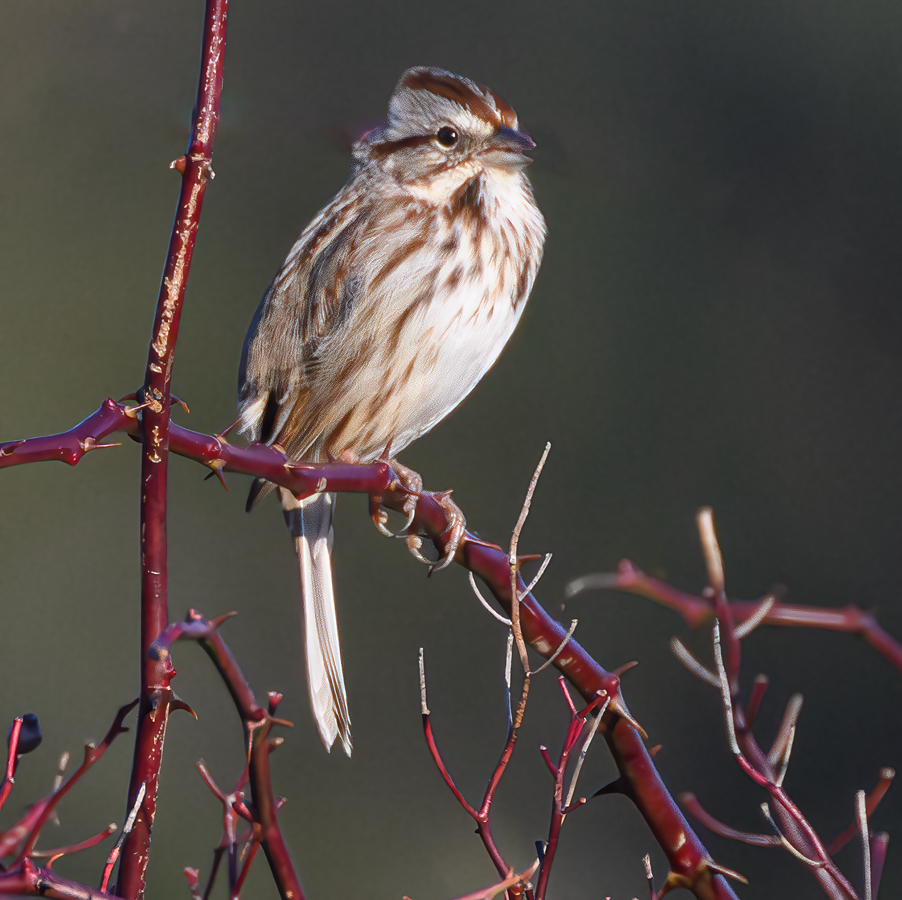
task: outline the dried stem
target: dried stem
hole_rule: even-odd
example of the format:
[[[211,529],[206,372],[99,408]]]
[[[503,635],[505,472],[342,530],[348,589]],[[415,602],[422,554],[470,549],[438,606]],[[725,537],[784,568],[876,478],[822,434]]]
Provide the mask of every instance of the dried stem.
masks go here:
[[[540,475],[551,449],[551,445],[549,441],[545,446],[543,453],[531,479],[511,540],[508,561],[510,572],[511,600],[511,610],[510,617],[514,636],[524,673],[528,675],[530,671],[529,663],[520,620],[520,596],[518,587],[519,565],[517,554],[519,538],[528,516],[532,500]],[[529,594],[529,589],[524,591]]]

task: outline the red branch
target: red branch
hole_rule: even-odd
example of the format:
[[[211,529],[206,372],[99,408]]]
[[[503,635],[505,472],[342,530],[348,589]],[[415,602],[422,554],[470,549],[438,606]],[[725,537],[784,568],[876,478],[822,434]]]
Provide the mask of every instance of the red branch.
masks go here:
[[[422,716],[424,735],[431,755],[443,779],[461,806],[476,823],[476,831],[483,843],[488,854],[500,875],[507,878],[511,871],[497,847],[491,830],[490,815],[492,805],[502,777],[511,758],[523,718],[530,685],[529,676],[525,680],[521,699],[516,713],[509,723],[508,734],[503,750],[486,788],[481,806],[478,811],[469,804],[455,784],[444,763],[434,739],[431,722],[431,714],[425,704],[425,671],[421,668],[421,689],[423,693],[423,707]],[[524,892],[523,887],[516,882],[506,886],[511,889],[505,896],[520,897]]]
[[[277,813],[281,803],[274,795],[271,782],[269,754],[281,743],[281,739],[271,738],[270,733],[274,725],[292,725],[272,715],[281,695],[270,695],[270,711],[257,704],[254,694],[236,661],[217,630],[229,614],[209,620],[194,610],[190,610],[185,621],[167,626],[149,652],[152,657],[169,662],[171,644],[180,638],[196,640],[212,660],[231,695],[242,721],[248,758],[247,772],[239,780],[234,796],[246,777],[251,787],[252,805],[249,809],[237,796],[231,800],[209,779],[205,779],[210,787],[239,814],[253,823],[253,841],[262,845],[282,900],[305,900],[299,877],[294,868],[278,822]],[[249,852],[243,870],[230,886],[237,892],[246,875],[254,853]]]
[[[142,602],[141,615],[141,701],[127,808],[132,809],[142,785],[146,793],[123,849],[116,891],[129,900],[143,897],[152,826],[157,801],[158,779],[169,709],[169,672],[145,653],[168,622],[167,591],[167,510],[171,375],[182,308],[207,181],[212,176],[211,155],[219,117],[225,47],[228,0],[207,0],[193,133],[185,156],[172,165],[182,174],[182,184],[153,324],[145,381],[139,397],[146,406],[142,419],[142,453],[140,530]]]
[[[92,888],[63,877],[48,868],[41,868],[27,858],[15,869],[0,873],[0,895],[27,896],[39,896],[53,898],[60,900],[118,900],[115,896]]]
[[[606,699],[598,695],[583,709],[577,713],[562,678],[560,684],[571,713],[571,717],[557,764],[552,764],[546,747],[539,748],[554,780],[554,786],[549,836],[542,857],[535,893],[535,900],[544,900],[563,822],[568,813],[585,803],[585,798],[580,798],[570,807],[565,807],[564,788],[564,780],[568,763],[574,750],[581,749],[589,735],[585,726],[587,717]]]
[[[89,744],[85,746],[83,762],[69,778],[47,796],[30,806],[22,818],[14,825],[0,835],[0,858],[15,854],[14,865],[18,866],[34,854],[34,847],[42,829],[63,797],[75,786],[84,775],[103,755],[116,737],[129,731],[122,723],[125,717],[136,705],[137,701],[133,701],[119,709],[112,725],[99,745]],[[71,852],[75,847],[67,848],[65,852]]]
[[[553,663],[589,703],[601,691],[611,699],[599,731],[603,734],[620,772],[618,790],[630,798],[645,819],[668,858],[674,880],[693,891],[699,900],[725,900],[736,896],[724,878],[708,868],[709,853],[685,819],[659,775],[621,695],[619,678],[600,665],[572,638]],[[389,508],[402,511],[408,495],[399,489],[396,475],[385,461],[361,466],[339,463],[305,463],[291,460],[277,448],[256,444],[244,448],[231,445],[220,435],[203,435],[173,424],[170,429],[170,451],[222,472],[233,472],[263,477],[303,497],[318,491],[363,492]],[[112,420],[118,416],[118,430],[138,434],[140,425],[125,407],[108,400],[100,409],[70,432],[0,445],[0,466],[63,458],[74,464],[86,451],[83,445],[96,424],[95,441],[117,430]],[[467,531],[460,542],[454,560],[480,577],[508,616],[511,612],[511,577],[507,552]],[[526,643],[546,659],[553,654],[567,636],[566,628],[549,616],[519,577],[521,627]],[[448,541],[446,513],[439,500],[425,492],[419,499],[411,529],[428,535],[443,554]],[[52,447],[66,448],[54,453]]]
[[[682,659],[698,678],[719,687],[730,749],[743,772],[770,795],[772,804],[762,804],[762,809],[774,833],[775,841],[767,836],[734,830],[705,813],[694,795],[688,795],[689,806],[700,813],[703,821],[721,835],[756,845],[783,846],[807,866],[827,896],[839,900],[858,900],[859,896],[834,862],[817,833],[785,791],[783,782],[792,752],[801,697],[791,698],[771,750],[765,753],[751,730],[767,681],[757,680],[752,693],[755,712],[747,716],[740,690],[741,640],[755,625],[763,622],[775,603],[773,596],[766,599],[747,615],[748,626],[737,625],[734,614],[738,605],[728,600],[724,587],[723,559],[716,537],[711,509],[704,508],[698,512],[699,530],[708,573],[709,585],[703,596],[710,601],[714,620],[714,672],[707,670],[695,660]],[[872,870],[866,896],[876,896],[880,876]],[[870,841],[878,855],[878,870],[882,869],[882,841]],[[876,806],[886,787],[878,785],[870,805],[872,811]],[[881,778],[888,783],[895,773],[885,769]],[[865,819],[869,813],[865,802]]]
[[[571,597],[585,590],[596,589],[611,589],[642,596],[670,609],[680,615],[691,628],[710,626],[714,618],[713,596],[708,590],[701,595],[693,595],[645,573],[629,560],[624,559],[618,565],[616,573],[602,573],[584,576],[572,582],[567,589],[567,595]],[[818,628],[862,635],[866,641],[902,672],[902,645],[879,625],[873,615],[852,604],[840,609],[785,603],[777,599],[760,623],[769,625]],[[760,609],[762,599],[754,601],[730,600],[730,609],[739,625]]]

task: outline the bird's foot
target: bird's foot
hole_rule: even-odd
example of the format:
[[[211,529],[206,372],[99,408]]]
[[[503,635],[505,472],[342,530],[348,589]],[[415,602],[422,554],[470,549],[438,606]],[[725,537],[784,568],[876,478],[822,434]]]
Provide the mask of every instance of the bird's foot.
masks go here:
[[[393,532],[387,526],[388,516],[379,496],[372,496],[370,500],[370,514],[376,528],[386,537],[404,537],[410,552],[417,560],[431,567],[431,571],[438,571],[449,565],[453,559],[466,530],[466,522],[462,511],[450,498],[451,491],[425,493],[421,476],[417,472],[402,464],[395,457],[386,460],[398,478],[391,488],[406,495],[401,511],[408,517],[398,534]],[[423,537],[415,531],[411,532],[419,500],[425,496],[430,496],[439,504],[445,514],[446,528],[442,534],[447,536],[443,553],[437,561],[426,557],[421,551],[423,544]]]
[[[423,496],[429,496],[439,504],[445,515],[446,527],[441,536],[447,536],[444,542],[444,548],[438,561],[430,560],[420,552],[423,542],[422,537],[416,532],[408,532],[406,540],[407,546],[412,555],[419,561],[430,566],[430,575],[447,567],[453,561],[466,531],[466,522],[463,512],[451,499],[451,490],[440,492],[420,492],[419,496],[415,498],[414,507],[415,512],[416,501]]]
[[[407,530],[412,523],[415,515],[417,499],[422,492],[423,483],[422,479],[418,473],[402,464],[396,459],[385,459],[398,479],[391,486],[393,490],[399,490],[405,493],[406,497],[402,509],[403,513],[408,517],[400,533],[395,533],[387,527],[388,515],[381,503],[381,497],[377,495],[370,497],[370,514],[375,526],[384,536],[393,538],[405,536]]]

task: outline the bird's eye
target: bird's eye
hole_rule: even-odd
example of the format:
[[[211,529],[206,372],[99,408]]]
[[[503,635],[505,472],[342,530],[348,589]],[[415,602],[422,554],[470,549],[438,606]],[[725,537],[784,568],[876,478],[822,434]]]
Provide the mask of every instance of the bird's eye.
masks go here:
[[[458,141],[458,134],[455,129],[449,126],[443,126],[436,132],[436,138],[443,147],[450,148]]]

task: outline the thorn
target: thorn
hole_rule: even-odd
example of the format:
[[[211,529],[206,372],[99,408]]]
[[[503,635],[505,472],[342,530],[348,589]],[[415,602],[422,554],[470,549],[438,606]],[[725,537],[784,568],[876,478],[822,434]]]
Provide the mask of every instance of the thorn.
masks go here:
[[[137,412],[154,404],[156,401],[150,400],[133,407],[125,407],[124,411],[129,418],[137,418]]]
[[[183,710],[191,714],[196,721],[199,719],[195,711],[184,701],[173,692],[172,693],[170,703],[171,708],[177,710]]]
[[[79,441],[79,445],[85,453],[98,449],[111,448],[121,446],[121,443],[97,443],[93,436],[89,436],[83,441]]]
[[[215,476],[226,490],[228,493],[230,491],[221,470],[225,463],[223,459],[218,459],[206,464],[213,470],[203,479],[206,481]]]
[[[169,166],[170,169],[174,169],[184,176],[187,165],[187,156],[184,155],[172,161]]]
[[[270,691],[267,695],[269,700],[268,707],[268,711],[270,715],[274,715],[278,706],[283,698],[283,696],[280,692],[274,691]]]
[[[663,746],[662,744],[658,744],[648,749],[649,756],[653,758],[660,752]]]
[[[623,664],[612,671],[613,674],[619,677],[626,672],[637,666],[639,664],[638,660],[633,660]]]
[[[748,879],[736,871],[722,865],[718,864],[711,860],[704,860],[704,866],[711,871],[737,881],[744,884],[748,884]]]
[[[173,401],[179,405],[186,413],[190,414],[190,410],[187,404],[174,394],[170,394],[171,401]]]
[[[219,628],[224,622],[230,618],[238,615],[237,611],[231,611],[209,620],[209,624],[214,630]]]
[[[118,400],[117,403],[122,404],[128,401],[132,401],[137,402],[137,393],[131,393],[126,395],[125,395]]]
[[[633,717],[629,712],[619,697],[615,696],[610,698],[609,709],[629,723],[639,734],[644,740],[648,740],[648,735],[639,723]]]
[[[236,426],[240,424],[241,420],[240,418],[236,420],[221,432],[214,435],[216,437],[224,442],[225,442],[225,438]]]
[[[544,558],[544,554],[525,554],[517,556],[517,570],[519,571],[523,564],[527,562],[542,559]]]

